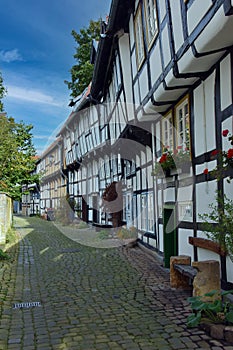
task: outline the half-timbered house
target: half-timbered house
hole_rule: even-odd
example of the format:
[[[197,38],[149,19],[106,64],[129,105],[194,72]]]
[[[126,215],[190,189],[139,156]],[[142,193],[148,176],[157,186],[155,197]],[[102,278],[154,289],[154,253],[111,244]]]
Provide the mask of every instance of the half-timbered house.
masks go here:
[[[230,34],[233,28],[233,5],[231,0],[135,0],[112,0],[108,24],[104,25],[94,62],[94,71],[92,83],[76,103],[71,114],[60,133],[64,145],[65,159],[64,170],[68,174],[69,194],[75,199],[78,212],[84,220],[98,226],[126,225],[136,227],[140,241],[163,254],[165,267],[169,266],[170,256],[184,254],[191,256],[192,260],[215,259],[221,262],[222,282],[233,283],[233,267],[230,258],[208,249],[191,244],[193,237],[206,237],[202,229],[202,222],[199,215],[208,212],[208,205],[216,201],[216,191],[233,198],[232,183],[227,182],[228,176],[232,174],[231,168],[220,178],[210,172],[218,165],[219,159],[213,156],[215,149],[227,150],[228,144],[222,133],[226,129],[232,132],[233,116],[232,86],[233,76],[232,70],[233,38]],[[172,156],[172,165],[168,166],[169,173],[162,168],[163,161],[169,161],[168,156]],[[159,172],[153,171],[156,166]]]

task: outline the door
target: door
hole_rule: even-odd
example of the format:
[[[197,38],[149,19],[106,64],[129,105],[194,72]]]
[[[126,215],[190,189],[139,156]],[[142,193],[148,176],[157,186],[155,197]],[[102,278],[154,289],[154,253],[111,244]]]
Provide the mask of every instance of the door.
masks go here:
[[[170,257],[172,256],[176,256],[178,253],[178,249],[177,230],[177,226],[176,213],[175,206],[168,206],[170,207],[165,207],[163,211],[163,228],[164,250],[164,266],[167,268],[171,267],[170,266]]]

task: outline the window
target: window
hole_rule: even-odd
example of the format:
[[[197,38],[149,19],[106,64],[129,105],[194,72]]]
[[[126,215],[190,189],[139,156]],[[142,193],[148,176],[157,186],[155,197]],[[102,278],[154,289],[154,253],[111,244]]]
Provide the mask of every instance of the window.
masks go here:
[[[139,6],[135,17],[135,24],[134,22],[135,30],[136,49],[136,53],[138,68],[141,65],[145,57],[144,46],[143,37],[142,18],[141,10],[141,6]]]
[[[173,125],[173,121],[172,112],[171,112],[163,118],[161,124],[162,122],[162,148],[167,148],[172,151],[174,147],[174,136],[173,132],[174,128]]]
[[[147,41],[149,47],[150,47],[158,31],[157,16],[156,5],[155,0],[144,0],[145,16],[146,27]]]
[[[175,110],[176,126],[177,140],[176,138],[177,147],[183,149],[183,150],[190,149],[190,141],[189,120],[189,106],[188,99],[187,97],[179,103],[176,107]]]

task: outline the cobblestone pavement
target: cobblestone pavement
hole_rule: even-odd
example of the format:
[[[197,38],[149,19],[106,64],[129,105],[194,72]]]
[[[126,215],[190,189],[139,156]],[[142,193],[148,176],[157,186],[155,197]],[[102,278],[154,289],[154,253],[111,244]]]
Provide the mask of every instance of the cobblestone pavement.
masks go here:
[[[73,241],[59,231],[52,223],[36,218],[28,219],[17,217],[15,223],[20,239],[20,243],[10,249],[11,261],[3,264],[1,268],[0,305],[0,350],[33,350],[63,349],[88,350],[111,350],[124,349],[128,350],[207,349],[220,350],[233,348],[210,338],[202,331],[196,329],[187,329],[185,323],[189,310],[187,302],[188,293],[170,289],[169,283],[169,273],[161,266],[159,261],[146,255],[140,248],[113,248],[109,249],[89,247]]]

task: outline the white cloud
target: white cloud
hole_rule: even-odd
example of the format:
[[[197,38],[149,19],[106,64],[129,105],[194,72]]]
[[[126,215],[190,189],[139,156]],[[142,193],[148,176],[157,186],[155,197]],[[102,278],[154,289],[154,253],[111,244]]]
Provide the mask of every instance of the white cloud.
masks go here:
[[[16,61],[22,61],[23,59],[19,52],[18,53],[18,49],[15,49],[11,50],[1,50],[0,53],[0,61],[6,62],[8,63]]]
[[[60,107],[62,106],[62,103],[57,101],[51,96],[41,91],[37,90],[32,90],[28,88],[24,88],[16,86],[7,86],[7,97],[17,99],[34,103],[37,103],[50,105]]]
[[[33,138],[39,140],[48,140],[48,136],[46,135],[33,135]]]

